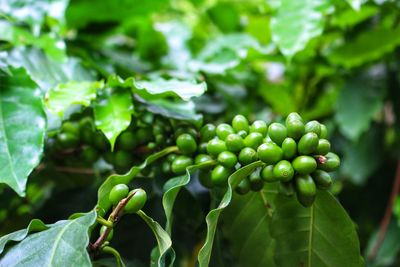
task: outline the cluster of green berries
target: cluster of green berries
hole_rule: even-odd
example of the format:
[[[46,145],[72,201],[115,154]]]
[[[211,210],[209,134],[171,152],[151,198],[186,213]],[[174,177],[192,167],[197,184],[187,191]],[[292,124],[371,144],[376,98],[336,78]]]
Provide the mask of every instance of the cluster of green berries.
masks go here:
[[[126,171],[133,165],[141,163],[147,154],[160,148],[173,144],[174,140],[172,130],[172,126],[169,120],[149,112],[142,111],[133,118],[130,126],[118,136],[114,150],[115,151],[111,151],[110,143],[102,132],[96,129],[94,121],[92,117],[88,116],[75,120],[65,121],[60,128],[54,137],[53,146],[57,155],[61,151],[69,151],[74,155],[71,158],[79,159],[79,162],[85,164],[91,164],[102,158],[108,163],[112,165],[117,172],[122,172]],[[138,154],[133,151],[139,147],[145,147]],[[166,136],[172,136],[168,139]]]
[[[208,123],[202,127],[199,134],[182,133],[176,139],[176,144],[182,155],[174,155],[169,160],[172,172],[176,174],[183,174],[188,166],[208,161],[214,161],[218,163],[210,170],[200,170],[199,179],[202,184],[207,187],[226,185],[229,177],[235,170],[259,160],[266,164],[262,168],[258,168],[238,185],[235,190],[242,195],[252,190],[256,191],[261,190],[265,182],[281,182],[284,187],[294,186],[299,202],[304,206],[311,206],[317,193],[317,188],[326,189],[331,185],[332,179],[328,173],[337,169],[340,164],[340,160],[338,156],[330,151],[330,143],[327,139],[327,129],[324,125],[316,121],[304,122],[298,113],[290,113],[284,124],[275,122],[269,125],[265,121],[257,120],[250,125],[247,119],[241,115],[234,116],[231,124],[222,123],[217,126]]]
[[[111,190],[108,196],[110,201],[115,208],[119,203],[120,201],[126,198],[130,197],[129,201],[126,204],[123,211],[127,214],[131,214],[136,213],[143,208],[147,200],[147,195],[145,191],[141,188],[134,189],[129,192],[129,187],[125,184],[116,184]],[[108,235],[106,240],[109,241],[113,238],[113,228],[112,228]],[[107,227],[103,225],[100,229],[100,236],[106,231]]]

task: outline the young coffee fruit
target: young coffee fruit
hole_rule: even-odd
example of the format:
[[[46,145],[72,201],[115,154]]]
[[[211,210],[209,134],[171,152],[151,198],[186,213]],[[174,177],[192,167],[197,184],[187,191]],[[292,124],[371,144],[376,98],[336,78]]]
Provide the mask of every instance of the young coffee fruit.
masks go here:
[[[233,153],[229,151],[222,151],[218,156],[218,161],[219,163],[227,168],[232,168],[236,165],[238,161],[237,156]]]
[[[185,173],[187,167],[193,165],[193,161],[192,158],[187,156],[182,155],[180,156],[179,156],[172,162],[171,169],[173,173],[177,174],[181,174]]]
[[[129,188],[127,185],[123,184],[116,184],[111,190],[109,194],[109,198],[110,202],[114,205],[117,205],[121,199],[125,198],[128,194],[129,192]]]
[[[249,177],[250,185],[251,190],[257,192],[261,190],[263,188],[264,184],[264,183],[260,176],[260,171],[258,170],[256,170],[252,172]]]
[[[196,165],[204,162],[210,161],[212,160],[211,156],[210,156],[206,154],[198,154],[195,159],[195,163]]]
[[[303,206],[307,207],[311,206],[314,201],[317,191],[316,186],[311,176],[309,175],[297,175],[295,178],[295,186],[297,194],[297,197],[299,201]]]
[[[273,168],[273,175],[280,181],[286,182],[290,181],[293,177],[294,175],[294,170],[291,163],[289,161],[285,160],[280,160]]]
[[[287,136],[287,130],[285,126],[279,123],[272,123],[268,128],[268,135],[273,142],[280,146],[284,140]]]
[[[257,160],[257,153],[254,149],[249,147],[245,147],[240,151],[239,156],[238,158],[240,163],[243,165],[247,165]]]
[[[68,132],[62,132],[57,135],[57,142],[60,146],[61,148],[65,149],[69,149],[74,148],[78,145],[79,141],[79,140],[76,135],[73,134]]]
[[[318,121],[314,120],[307,123],[306,122],[305,129],[305,133],[309,133],[312,132],[316,134],[317,134],[318,138],[321,134],[321,125]]]
[[[133,159],[133,157],[131,153],[123,150],[118,150],[120,151],[115,152],[114,157],[114,165],[117,167],[124,168],[128,168],[132,165]]]
[[[299,142],[298,143],[297,149],[299,154],[304,155],[309,155],[313,153],[317,149],[319,140],[317,134],[313,133],[314,132],[309,132],[302,136]]]
[[[334,153],[330,152],[325,155],[325,161],[323,162],[318,162],[318,168],[325,171],[330,172],[337,170],[337,169],[340,165],[340,158]]]
[[[320,155],[325,155],[330,151],[331,147],[330,142],[326,139],[319,139],[317,148],[316,149],[315,154]]]
[[[200,131],[200,138],[202,142],[207,142],[212,139],[216,136],[216,129],[215,125],[211,124],[207,124],[203,126]]]
[[[134,149],[137,145],[137,141],[136,136],[133,132],[129,131],[124,131],[118,138],[118,148],[125,150],[130,150]]]
[[[243,179],[242,180],[237,186],[235,189],[235,190],[238,194],[242,195],[246,194],[251,190],[250,183],[249,179],[247,177]]]
[[[240,151],[244,146],[244,142],[242,138],[239,135],[235,134],[230,134],[226,137],[225,142],[226,146],[229,151],[236,152]]]
[[[179,135],[176,141],[177,146],[182,153],[186,155],[190,155],[194,153],[197,149],[197,145],[196,141],[192,135],[185,133],[180,135]]]
[[[297,140],[304,134],[305,128],[303,121],[299,114],[298,114],[294,112],[292,113],[290,113],[286,119],[285,126],[286,124],[287,131],[287,135],[292,138],[296,140]]]
[[[210,170],[207,169],[207,170],[200,169],[198,173],[198,175],[199,181],[201,185],[207,188],[211,188],[213,187],[213,183],[211,179],[211,174]]]
[[[265,122],[261,120],[257,120],[253,122],[253,123],[250,127],[250,133],[256,132],[260,133],[264,138],[267,135],[268,129],[266,122]]]
[[[211,156],[216,156],[222,152],[227,150],[227,148],[225,142],[219,139],[213,139],[209,141],[207,145],[207,150],[208,154],[213,155]]]
[[[317,167],[317,163],[315,159],[313,157],[309,156],[298,156],[293,160],[292,165],[295,171],[300,174],[309,174],[313,172]]]
[[[283,152],[281,148],[279,146],[272,142],[268,142],[259,146],[257,150],[257,154],[259,159],[264,162],[268,164],[274,164],[279,161],[283,158]]]
[[[211,175],[211,180],[214,185],[222,185],[226,184],[231,173],[231,170],[221,165],[218,165],[212,170]]]
[[[319,189],[325,189],[323,190],[329,189],[332,183],[332,179],[328,173],[322,170],[318,170],[317,168],[311,175],[314,181]]]
[[[327,128],[324,124],[320,124],[320,126],[321,132],[319,137],[324,139],[327,138],[328,134],[328,132]]]
[[[249,124],[247,119],[242,115],[237,115],[233,118],[232,122],[232,126],[233,128],[237,133],[241,131],[249,132]]]
[[[251,133],[245,137],[244,141],[244,145],[247,147],[252,147],[250,148],[256,149],[262,144],[263,140],[263,136],[261,133],[257,132],[253,132]]]
[[[233,127],[228,124],[224,123],[222,123],[218,125],[216,129],[216,133],[219,139],[224,140],[225,140],[228,135],[234,133]]]
[[[287,159],[291,159],[292,158],[296,155],[297,151],[297,146],[296,142],[293,138],[289,137],[286,137],[281,146],[283,154],[283,158]]]
[[[111,229],[107,236],[106,241],[111,241],[111,240],[113,237],[113,230],[111,227]],[[99,233],[101,234],[99,235],[103,235],[104,231],[105,232],[107,228],[108,227],[103,225],[100,229]]]
[[[129,194],[129,196],[133,194],[133,195],[128,202],[124,208],[124,211],[127,213],[135,213],[142,209],[145,204],[147,200],[147,195],[145,191],[142,189],[140,188],[132,190]]]
[[[279,178],[274,175],[273,168],[274,170],[274,165],[270,165],[263,167],[260,174],[262,179],[266,182],[274,182],[279,181]]]

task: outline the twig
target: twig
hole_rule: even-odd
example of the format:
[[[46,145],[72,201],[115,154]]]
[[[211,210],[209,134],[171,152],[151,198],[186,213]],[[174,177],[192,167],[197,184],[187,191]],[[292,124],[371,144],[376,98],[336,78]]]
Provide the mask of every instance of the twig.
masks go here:
[[[392,215],[393,208],[395,201],[400,189],[400,159],[397,163],[396,176],[393,185],[391,194],[386,209],[384,216],[382,219],[377,237],[377,238],[373,247],[371,251],[368,256],[368,259],[371,260],[375,258],[382,244],[390,222]]]
[[[135,192],[131,194],[127,197],[122,199],[117,205],[109,216],[108,221],[109,221],[114,225],[118,222],[120,218],[123,213],[124,208],[131,198],[135,195],[136,191],[133,191]],[[106,229],[93,244],[90,245],[90,250],[95,251],[99,250],[104,242],[107,238],[112,229],[111,227],[107,227]]]

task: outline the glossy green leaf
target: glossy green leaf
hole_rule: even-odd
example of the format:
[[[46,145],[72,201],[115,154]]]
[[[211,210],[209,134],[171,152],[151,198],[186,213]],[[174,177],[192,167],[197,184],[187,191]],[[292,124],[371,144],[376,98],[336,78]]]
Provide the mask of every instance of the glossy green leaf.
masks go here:
[[[242,266],[263,267],[267,266],[272,267],[276,266],[273,259],[274,245],[272,237],[270,235],[269,228],[273,210],[274,200],[277,194],[277,183],[265,185],[263,190],[259,192],[251,192],[245,195],[234,194],[231,204],[227,207],[222,215],[222,228],[225,237],[229,242],[234,259]]]
[[[168,251],[171,249],[172,243],[171,239],[168,233],[155,221],[151,218],[146,215],[143,211],[139,211],[137,214],[143,219],[152,231],[157,241],[158,246],[158,250],[156,262],[153,266],[164,267],[166,263],[165,260]]]
[[[275,200],[275,210],[271,224],[271,235],[276,240],[275,259],[277,266],[284,267],[302,266],[307,267],[334,267],[338,266],[355,267],[363,267],[364,263],[360,253],[359,243],[355,226],[345,211],[336,199],[328,191],[318,191],[316,199],[313,205],[309,208],[305,208],[301,206],[295,197],[289,197],[279,194]]]
[[[6,62],[10,65],[16,67],[23,67],[26,69],[32,80],[36,82],[44,92],[45,92],[61,83],[67,83],[70,81],[94,81],[94,75],[90,72],[82,67],[80,60],[73,58],[69,58],[64,62],[57,62],[51,59],[44,53],[38,49],[34,48],[18,47],[10,51],[7,55]]]
[[[135,178],[138,173],[146,167],[158,159],[163,157],[178,150],[177,147],[168,147],[163,150],[159,152],[153,154],[146,158],[146,159],[142,164],[137,166],[133,166],[127,173],[122,175],[118,174],[113,174],[108,177],[103,183],[100,187],[98,191],[98,198],[97,202],[98,206],[102,208],[106,211],[112,206],[108,196],[113,186],[117,184],[128,184],[131,180]]]
[[[113,151],[115,142],[119,134],[123,131],[129,126],[131,121],[131,117],[134,112],[134,108],[132,102],[132,97],[130,92],[126,89],[118,89],[106,88],[103,90],[99,90],[98,95],[94,104],[94,112],[95,122],[96,128],[101,130],[109,140],[111,145],[111,148]]]
[[[228,187],[221,200],[217,208],[210,210],[206,217],[207,228],[207,232],[205,242],[199,252],[198,258],[198,262],[200,267],[205,267],[209,265],[213,244],[216,229],[221,212],[230,204],[232,197],[233,189],[239,184],[241,180],[248,176],[254,169],[263,165],[262,161],[257,161],[235,171],[229,178],[228,183]]]
[[[332,18],[332,25],[338,26],[342,28],[350,27],[362,22],[378,13],[379,9],[375,6],[369,5],[365,5],[359,10],[347,9],[341,13],[340,13],[336,15]]]
[[[25,195],[26,184],[28,176],[39,163],[43,149],[46,126],[45,114],[43,109],[41,92],[38,87],[29,77],[24,69],[10,69],[12,76],[0,72],[0,167],[0,183],[5,183],[8,185],[21,196]]]
[[[360,77],[355,77],[347,82],[344,87],[340,92],[336,104],[336,108],[335,119],[339,126],[341,132],[347,137],[352,140],[357,140],[362,133],[368,130],[371,121],[377,112],[381,110],[383,105],[384,88],[375,86],[374,81],[365,85],[365,79],[367,75]]]
[[[27,235],[33,232],[39,232],[48,229],[49,226],[44,224],[41,220],[35,219],[33,219],[30,223],[26,229],[24,229],[5,235],[0,238],[0,254],[2,254],[7,243],[12,242],[19,242],[26,238]]]
[[[187,185],[190,181],[190,177],[193,172],[199,169],[209,167],[215,164],[214,160],[209,162],[206,162],[188,167],[185,175],[184,175],[169,179],[164,186],[164,192],[163,196],[162,201],[163,206],[166,217],[166,226],[165,228],[168,233],[171,234],[172,228],[172,212],[175,200],[181,188]]]
[[[346,0],[351,7],[356,10],[359,10],[361,6],[364,1],[362,0]]]
[[[48,109],[53,113],[58,115],[62,118],[64,116],[64,112],[72,105],[77,104],[85,106],[89,106],[92,100],[96,98],[96,93],[97,89],[102,88],[103,84],[102,82],[79,82],[71,81],[64,84],[59,84],[54,88],[50,89],[47,94],[45,99],[45,103]]]
[[[49,226],[49,229],[36,233],[30,235],[9,249],[0,259],[0,266],[30,266],[91,266],[90,259],[86,249],[89,243],[88,228],[96,222],[96,212],[93,211],[83,216],[73,220],[63,220]]]
[[[321,0],[281,0],[276,14],[272,18],[271,23],[272,41],[278,46],[280,50],[287,58],[291,58],[298,52],[304,49],[309,41],[311,39],[320,35],[323,31],[325,17],[324,14],[330,12],[333,8],[329,2]]]
[[[343,45],[332,50],[328,57],[329,60],[334,64],[342,65],[347,68],[355,67],[367,62],[380,59],[385,54],[394,50],[400,43],[400,28],[394,29],[377,29],[363,32],[352,41],[347,42]]]

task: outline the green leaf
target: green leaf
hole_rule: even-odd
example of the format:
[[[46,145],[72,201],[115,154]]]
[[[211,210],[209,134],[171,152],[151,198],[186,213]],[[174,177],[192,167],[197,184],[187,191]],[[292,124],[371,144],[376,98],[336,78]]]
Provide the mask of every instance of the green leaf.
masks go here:
[[[332,25],[341,27],[342,28],[350,27],[362,22],[378,13],[379,12],[379,8],[375,6],[369,6],[365,5],[359,10],[347,9],[341,13],[335,15],[332,19]]]
[[[267,103],[272,106],[273,110],[284,116],[288,115],[289,113],[297,110],[295,101],[293,96],[293,92],[291,92],[287,86],[283,86],[279,84],[269,84],[259,89],[260,93]]]
[[[158,159],[163,157],[178,150],[177,147],[168,147],[163,150],[159,152],[153,154],[146,158],[146,159],[141,165],[137,166],[133,166],[127,173],[122,175],[118,174],[114,174],[108,177],[100,187],[98,191],[98,199],[97,203],[99,207],[103,208],[106,212],[112,205],[109,199],[108,195],[111,190],[115,185],[120,183],[127,184],[133,179],[134,179],[137,174],[146,167]]]
[[[160,267],[164,267],[165,265],[165,258],[167,254],[167,252],[171,249],[172,243],[171,239],[168,233],[155,221],[151,218],[146,215],[143,211],[138,211],[137,213],[146,223],[152,231],[157,241],[158,246],[158,250],[156,262],[156,266]]]
[[[351,7],[356,10],[359,10],[361,6],[364,1],[362,0],[346,0]]]
[[[364,263],[360,253],[359,243],[354,224],[337,200],[328,191],[318,191],[316,199],[313,205],[309,208],[305,208],[301,206],[295,197],[289,197],[279,194],[275,200],[275,210],[271,224],[271,235],[276,240],[275,259],[277,266],[286,267],[300,266],[307,267],[334,267],[338,266],[355,267],[363,267]]]
[[[355,67],[370,61],[381,59],[383,55],[392,51],[400,44],[400,28],[395,29],[376,29],[369,31],[364,31],[352,41],[345,42],[345,44],[334,49],[328,55],[328,59],[334,64],[341,65],[347,68]]]
[[[26,238],[26,236],[32,232],[37,232],[42,231],[48,229],[49,226],[44,224],[41,220],[35,219],[33,219],[30,223],[26,229],[24,229],[5,235],[0,238],[0,254],[2,254],[7,243],[12,242],[19,242]]]
[[[277,194],[277,183],[272,184],[267,184],[261,192],[252,192],[242,196],[234,193],[230,206],[226,208],[222,216],[222,228],[225,237],[229,242],[234,258],[241,266],[264,267],[266,266],[271,267],[276,266],[273,260],[274,244],[269,232],[270,222],[272,216],[274,199]]]
[[[287,58],[291,58],[298,52],[304,49],[309,41],[311,39],[320,35],[323,31],[325,17],[324,14],[330,12],[333,8],[330,3],[322,0],[310,0],[306,1],[292,0],[282,0],[276,14],[271,18],[271,29],[273,42],[278,46],[280,50]]]
[[[228,187],[222,198],[222,199],[217,208],[213,209],[208,213],[206,217],[207,229],[207,233],[205,242],[199,252],[198,258],[199,266],[201,267],[205,267],[209,265],[213,244],[213,242],[219,217],[222,211],[230,204],[232,197],[232,190],[239,184],[241,180],[248,176],[254,169],[263,165],[262,161],[257,161],[237,170],[229,177],[228,182]]]
[[[114,145],[117,138],[119,134],[127,128],[130,124],[131,120],[131,116],[134,112],[131,94],[128,90],[124,89],[118,89],[106,88],[106,89],[98,91],[98,95],[96,100],[94,103],[94,110],[95,122],[97,129],[99,129],[103,132],[110,142],[112,151],[114,149]]]
[[[88,228],[96,222],[96,212],[92,211],[84,216],[78,218],[74,220],[63,220],[49,226],[49,229],[36,233],[30,235],[20,242],[9,249],[0,259],[0,266],[20,266],[18,267],[29,266],[91,266],[90,259],[86,249],[89,243]]]
[[[354,77],[347,82],[339,94],[336,104],[336,108],[335,119],[338,124],[341,131],[345,136],[352,140],[357,140],[361,134],[368,130],[371,120],[376,113],[382,109],[384,92],[382,87],[375,87],[376,82],[372,81],[366,85],[365,80],[370,75],[365,75],[360,77]]]
[[[81,82],[71,81],[64,84],[59,84],[54,88],[50,89],[47,94],[45,99],[45,103],[47,107],[52,113],[56,114],[62,118],[64,116],[64,112],[72,105],[77,104],[85,106],[89,106],[92,100],[96,98],[96,93],[97,89],[102,88],[103,84],[102,82]]]
[[[29,77],[24,69],[21,68],[17,69],[10,69],[12,76],[0,72],[0,178],[0,183],[5,183],[8,185],[21,196],[25,195],[26,184],[28,176],[31,172],[39,163],[43,149],[46,126],[45,114],[43,109],[42,98],[39,88]]]
[[[188,167],[186,170],[186,174],[184,175],[169,179],[164,186],[164,192],[162,202],[166,217],[166,226],[165,228],[168,233],[171,234],[172,228],[172,212],[175,200],[181,188],[187,185],[190,181],[190,177],[193,172],[199,169],[209,167],[215,164],[214,160],[213,161],[206,162]]]
[[[47,57],[43,52],[38,49],[34,48],[19,47],[12,50],[7,55],[7,63],[12,66],[17,67],[23,67],[26,69],[32,80],[36,82],[44,92],[45,92],[61,83],[67,83],[70,81],[91,81],[95,79],[91,72],[83,68],[79,60],[75,58],[69,58],[64,62],[57,62]]]

